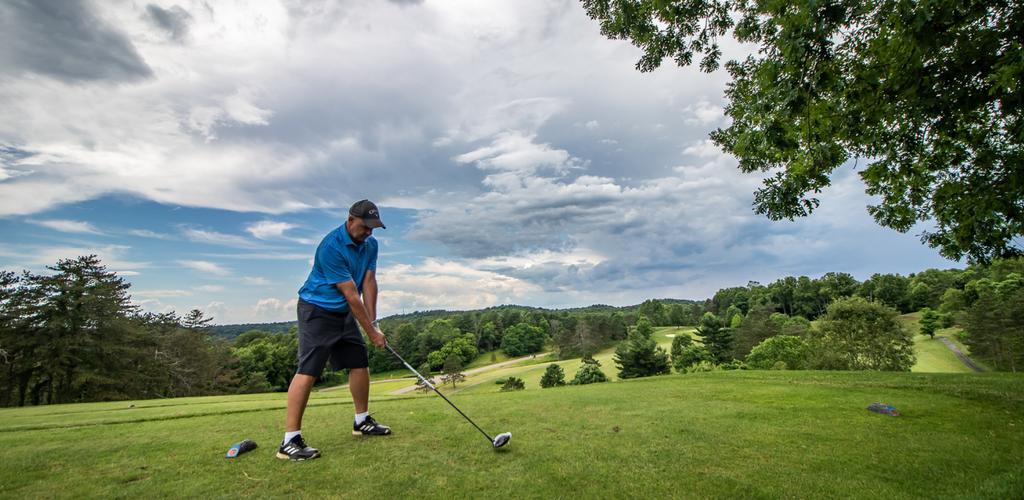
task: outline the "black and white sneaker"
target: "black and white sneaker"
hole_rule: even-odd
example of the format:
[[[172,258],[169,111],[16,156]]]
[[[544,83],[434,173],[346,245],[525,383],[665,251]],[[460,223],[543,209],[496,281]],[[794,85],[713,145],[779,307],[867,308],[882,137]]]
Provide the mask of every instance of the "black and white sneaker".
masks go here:
[[[314,448],[308,447],[304,442],[301,435],[297,435],[291,439],[288,443],[283,444],[275,456],[280,459],[287,459],[295,461],[299,461],[312,459],[320,457],[320,451]]]
[[[371,416],[367,416],[362,424],[354,424],[353,435],[386,435],[391,433],[391,428],[378,424]]]

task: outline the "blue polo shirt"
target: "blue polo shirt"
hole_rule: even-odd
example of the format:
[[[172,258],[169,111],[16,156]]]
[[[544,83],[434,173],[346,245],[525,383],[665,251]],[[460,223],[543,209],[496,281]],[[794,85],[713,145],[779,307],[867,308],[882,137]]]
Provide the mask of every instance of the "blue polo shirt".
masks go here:
[[[361,295],[362,281],[366,271],[375,271],[378,252],[378,244],[374,237],[370,236],[361,245],[351,241],[344,224],[324,237],[317,249],[312,269],[306,281],[299,291],[299,297],[308,302],[326,309],[339,312],[349,312],[350,308],[344,296],[335,285],[352,279]]]

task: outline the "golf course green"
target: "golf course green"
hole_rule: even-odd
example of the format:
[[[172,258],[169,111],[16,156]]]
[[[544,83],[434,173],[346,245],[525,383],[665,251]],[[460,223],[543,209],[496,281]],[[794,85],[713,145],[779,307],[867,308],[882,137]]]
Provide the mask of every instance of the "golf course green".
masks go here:
[[[503,392],[491,381],[451,394],[453,401],[491,436],[511,431],[512,440],[500,450],[435,394],[374,392],[370,405],[376,419],[395,430],[390,437],[351,436],[352,405],[346,389],[313,393],[306,415],[304,437],[324,455],[309,462],[289,462],[274,458],[283,431],[284,393],[7,408],[0,411],[0,498],[779,498],[969,498],[1004,499],[1024,497],[1024,378],[1012,373],[896,373],[804,371],[732,371],[670,375],[581,386],[539,389],[538,381],[547,363],[541,358],[479,374],[480,381],[515,373],[526,382],[527,391]],[[257,441],[258,449],[233,459],[223,457],[230,446],[245,439]],[[901,414],[894,418],[865,410],[875,401],[896,407]],[[608,352],[596,357],[611,377],[617,373]],[[925,361],[939,365],[944,352],[919,353]],[[561,361],[570,380],[580,361]],[[685,332],[660,330],[657,338],[667,344],[671,335]]]

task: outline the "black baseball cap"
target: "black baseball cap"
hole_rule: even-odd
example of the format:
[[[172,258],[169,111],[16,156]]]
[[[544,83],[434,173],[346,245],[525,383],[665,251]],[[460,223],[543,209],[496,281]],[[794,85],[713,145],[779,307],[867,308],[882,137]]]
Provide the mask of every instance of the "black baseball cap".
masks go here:
[[[379,216],[379,212],[375,204],[367,200],[362,200],[352,205],[349,212],[350,215],[361,219],[368,228],[377,228],[386,229]]]

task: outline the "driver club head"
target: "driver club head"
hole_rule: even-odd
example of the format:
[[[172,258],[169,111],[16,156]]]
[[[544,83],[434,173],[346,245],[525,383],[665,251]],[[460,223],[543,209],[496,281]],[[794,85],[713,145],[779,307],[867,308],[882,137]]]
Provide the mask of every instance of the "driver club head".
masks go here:
[[[511,436],[511,432],[507,432],[498,435],[494,438],[493,443],[493,448],[498,448],[506,444],[510,440]]]

